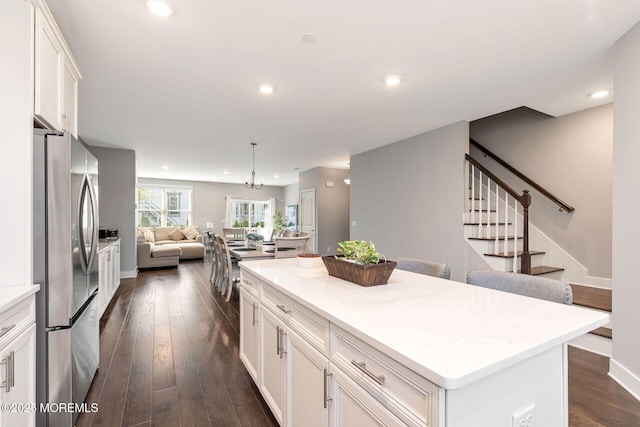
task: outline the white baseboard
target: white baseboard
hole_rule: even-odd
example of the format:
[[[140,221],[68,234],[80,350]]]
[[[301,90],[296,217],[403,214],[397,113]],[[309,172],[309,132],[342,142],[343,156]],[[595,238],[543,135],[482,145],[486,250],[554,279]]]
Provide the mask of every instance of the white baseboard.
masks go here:
[[[612,353],[612,343],[610,339],[592,334],[587,333],[568,342],[571,346],[607,357],[611,359]]]
[[[631,372],[613,359],[610,359],[609,374],[613,379],[638,400],[640,401],[640,378]]]
[[[121,271],[120,276],[123,279],[132,278],[136,278],[138,273],[138,269],[131,271]]]

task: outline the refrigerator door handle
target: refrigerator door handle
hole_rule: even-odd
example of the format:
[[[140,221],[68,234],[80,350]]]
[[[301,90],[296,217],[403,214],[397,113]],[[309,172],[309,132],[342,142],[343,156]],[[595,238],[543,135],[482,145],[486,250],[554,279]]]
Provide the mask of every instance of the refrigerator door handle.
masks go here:
[[[78,241],[78,248],[80,263],[83,272],[87,274],[88,261],[87,258],[86,249],[83,232],[84,201],[86,196],[87,188],[87,175],[85,174],[82,178],[78,196],[77,211],[77,225],[76,229]]]
[[[96,196],[94,191],[93,184],[89,175],[85,175],[86,179],[86,188],[88,189],[89,199],[91,205],[92,219],[92,231],[91,229],[92,237],[91,246],[89,259],[87,262],[87,273],[92,269],[98,252],[97,248],[98,244],[98,213]]]

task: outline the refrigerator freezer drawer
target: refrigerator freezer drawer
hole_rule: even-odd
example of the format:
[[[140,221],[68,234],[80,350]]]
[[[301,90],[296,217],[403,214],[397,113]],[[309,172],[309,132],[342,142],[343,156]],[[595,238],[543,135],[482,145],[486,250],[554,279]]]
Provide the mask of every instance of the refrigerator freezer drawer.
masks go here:
[[[99,329],[98,298],[94,296],[92,300],[83,313],[76,321],[71,328],[72,392],[72,398],[74,403],[83,403],[97,370],[99,361]],[[78,415],[74,414],[74,423]]]

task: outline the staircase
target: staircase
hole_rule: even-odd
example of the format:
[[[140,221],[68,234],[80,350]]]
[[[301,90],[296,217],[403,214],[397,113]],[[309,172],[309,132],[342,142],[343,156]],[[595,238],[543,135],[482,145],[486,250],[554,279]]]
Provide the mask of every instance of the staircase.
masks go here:
[[[468,195],[467,211],[464,216],[465,236],[468,244],[485,260],[486,264],[494,270],[505,271],[535,275],[561,273],[565,268],[552,265],[545,265],[546,250],[529,250],[529,230],[528,209],[531,203],[531,197],[526,189],[521,195],[514,190],[470,156],[466,155],[468,166]]]
[[[556,244],[534,225],[529,223],[528,210],[532,202],[530,193],[526,189],[521,193],[517,192],[467,153],[466,162],[467,201],[463,220],[466,243],[481,260],[484,268],[500,271],[539,275],[571,283],[574,296],[573,304],[590,309],[611,313],[611,289],[607,289],[608,283],[601,283],[605,280],[589,277],[586,268]],[[607,356],[611,356],[612,327],[611,323],[569,343],[572,345]],[[471,139],[471,143],[519,178],[530,184],[532,188],[558,205],[561,211],[572,212],[574,208],[562,201],[483,147]]]

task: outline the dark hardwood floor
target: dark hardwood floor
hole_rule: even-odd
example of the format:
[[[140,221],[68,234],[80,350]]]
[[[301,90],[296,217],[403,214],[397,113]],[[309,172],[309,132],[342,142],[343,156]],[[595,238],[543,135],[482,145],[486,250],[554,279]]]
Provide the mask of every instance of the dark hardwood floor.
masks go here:
[[[227,304],[208,284],[209,261],[200,261],[182,262],[178,268],[142,271],[136,279],[124,279],[101,321],[100,352],[100,368],[87,397],[87,403],[98,403],[98,412],[80,414],[77,427],[98,426],[278,426],[239,358],[239,312],[237,300]],[[569,398],[571,427],[640,427],[640,403],[608,376],[608,359],[582,350],[569,348]]]

